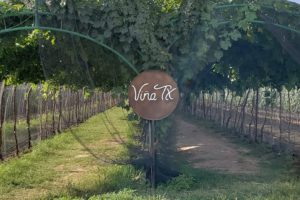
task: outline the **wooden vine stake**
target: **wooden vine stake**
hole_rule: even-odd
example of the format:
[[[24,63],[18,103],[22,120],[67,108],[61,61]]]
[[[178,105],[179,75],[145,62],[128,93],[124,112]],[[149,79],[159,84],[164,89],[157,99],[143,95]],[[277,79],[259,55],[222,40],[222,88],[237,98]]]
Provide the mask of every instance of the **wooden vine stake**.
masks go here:
[[[19,153],[19,147],[17,133],[17,105],[16,96],[17,90],[17,86],[13,86],[13,119],[14,117],[13,122],[13,133],[15,141],[16,154],[18,157]]]
[[[32,138],[31,137],[30,122],[30,96],[32,91],[32,87],[30,86],[29,85],[28,94],[27,92],[26,108],[26,121],[27,125],[28,141],[28,149],[31,149],[32,145],[31,140]]]
[[[62,88],[63,87],[59,86],[59,91],[58,95],[59,103],[59,108],[58,123],[58,133],[61,133],[62,131]]]
[[[39,112],[39,123],[40,121],[39,129],[38,140],[40,141],[42,140],[43,130],[43,103],[42,88],[41,83],[38,88],[39,92],[38,96]]]
[[[56,133],[55,123],[55,119],[56,103],[56,88],[53,89],[52,102],[52,134],[55,135]]]
[[[3,160],[4,158],[3,154],[2,153],[2,147],[3,143],[2,138],[3,130],[4,114],[4,108],[6,108],[2,105],[3,101],[3,96],[5,87],[5,83],[3,82],[1,82],[0,91],[0,160]]]
[[[45,125],[44,123],[45,128],[44,126],[45,132],[45,137],[48,138],[48,108],[49,100],[48,102],[49,98],[49,87],[47,87],[45,105]]]
[[[150,173],[150,180],[152,188],[155,188],[156,184],[156,158],[155,139],[156,141],[155,132],[155,121],[165,118],[171,114],[175,109],[178,103],[179,99],[179,93],[177,85],[175,81],[167,74],[163,72],[159,71],[145,71],[138,75],[131,83],[128,90],[129,104],[133,109],[134,112],[143,119],[148,120],[148,135],[149,141],[148,148],[151,159]]]

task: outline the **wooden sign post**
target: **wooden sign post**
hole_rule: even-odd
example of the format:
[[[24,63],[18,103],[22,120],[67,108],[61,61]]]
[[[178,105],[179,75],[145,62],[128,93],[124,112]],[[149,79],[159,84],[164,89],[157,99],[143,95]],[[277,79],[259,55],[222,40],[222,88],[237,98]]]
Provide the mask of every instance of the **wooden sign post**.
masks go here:
[[[129,104],[132,108],[135,113],[142,118],[148,120],[149,132],[149,152],[151,156],[152,161],[151,170],[151,184],[154,189],[155,185],[156,167],[155,160],[156,160],[155,155],[156,156],[154,143],[155,139],[155,121],[163,119],[167,117],[174,111],[177,106],[179,99],[179,92],[178,87],[175,81],[167,73],[160,71],[156,70],[152,70],[143,72],[133,79],[130,85],[128,90]]]

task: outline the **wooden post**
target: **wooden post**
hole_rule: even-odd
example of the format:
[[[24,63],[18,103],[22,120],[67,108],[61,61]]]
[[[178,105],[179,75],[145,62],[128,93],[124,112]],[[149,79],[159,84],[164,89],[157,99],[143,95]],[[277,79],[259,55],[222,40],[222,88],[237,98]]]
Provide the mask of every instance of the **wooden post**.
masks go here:
[[[203,90],[202,95],[202,99],[203,113],[203,118],[206,119],[206,108],[205,97],[205,93]]]
[[[291,142],[291,127],[292,115],[291,111],[292,113],[291,108],[291,99],[290,90],[288,90],[288,113],[289,111],[288,117],[289,115],[288,120],[288,140],[290,144]]]
[[[274,110],[274,105],[272,101],[271,106],[271,120],[270,118],[271,122],[271,123],[270,127],[271,125],[270,129],[272,138],[274,138],[273,129],[273,124]]]
[[[104,97],[105,93],[103,92],[102,91],[101,100],[101,112],[105,111],[105,95]]]
[[[79,107],[79,91],[77,91],[76,94],[76,99],[75,103],[76,101],[75,106],[75,116],[76,120],[75,118],[76,122],[76,125],[80,124],[79,123],[79,115],[78,117],[79,113],[79,109],[78,111]]]
[[[48,107],[49,101],[48,103],[49,97],[49,88],[47,88],[47,91],[45,103],[45,125],[44,123],[45,129],[44,127],[45,131],[45,137],[48,138]]]
[[[217,122],[221,119],[219,119],[220,117],[219,112],[220,114],[220,97],[219,92],[216,92],[216,102],[217,106],[216,104],[215,117],[215,122]]]
[[[222,122],[221,121],[222,127],[225,127],[226,114],[227,110],[227,102],[229,95],[229,90],[226,94],[226,90],[224,89],[225,98],[224,102],[224,106],[222,106],[223,111]]]
[[[239,114],[239,108],[241,105],[242,96],[240,96],[239,99],[238,103],[235,109],[235,113],[234,120],[233,128],[235,129],[237,128],[236,124],[237,126],[237,121],[238,119],[237,118]]]
[[[31,139],[30,123],[30,95],[32,91],[32,87],[30,85],[28,91],[27,95],[26,108],[26,121],[27,125],[28,139],[28,149],[31,149],[32,146],[31,141],[32,137]]]
[[[62,131],[62,88],[63,87],[59,86],[59,92],[58,96],[59,102],[59,108],[58,123],[58,133],[61,133]]]
[[[86,118],[87,120],[90,116],[91,118],[91,97],[90,95],[87,99],[86,104],[87,102],[87,118]]]
[[[151,179],[150,177],[151,187],[154,188],[155,188],[156,184],[156,152],[154,143],[155,141],[155,123],[152,119],[150,122],[149,120],[149,144],[150,142],[149,148],[150,146],[149,150],[151,158],[151,174],[150,172]]]
[[[107,93],[104,93],[104,111],[107,110]]]
[[[98,98],[98,91],[96,91],[94,95],[94,100],[95,106],[94,104],[95,108],[95,114],[99,113],[98,112],[98,103],[99,105]]]
[[[90,98],[90,117],[93,116],[93,95],[91,95]]]
[[[5,83],[3,82],[1,82],[0,95],[0,160],[4,160],[4,155],[2,153],[2,147],[3,143],[2,138],[3,138],[2,133],[3,135],[3,130],[4,114],[5,106],[2,105],[3,101],[3,96],[5,87]]]
[[[112,93],[110,91],[109,95],[109,99],[110,109],[112,106]]]
[[[71,110],[71,125],[76,124],[76,119],[75,121],[76,113],[76,93],[72,91],[71,92],[70,106]]]
[[[209,115],[209,119],[212,120],[212,113],[214,101],[214,92],[213,94],[212,92],[211,97],[210,109],[209,113],[210,111]]]
[[[71,112],[73,108],[72,107],[70,103],[72,96],[72,92],[68,89],[66,100],[67,107],[68,117],[68,122],[67,126],[70,127],[71,125]]]
[[[255,94],[253,94],[252,101],[251,116],[251,117],[248,129],[248,133],[249,137],[251,137],[252,131],[252,127],[254,114],[255,104]]]
[[[234,94],[235,93],[231,92],[232,96],[230,102],[229,112],[225,127],[228,129],[229,128],[229,124],[232,117],[232,108],[234,96]]]
[[[258,142],[257,138],[258,134],[258,120],[259,104],[259,88],[256,89],[256,94],[255,109],[255,128],[254,141],[257,142]]]
[[[280,97],[279,102],[280,100],[279,104],[280,103],[279,107],[280,105],[279,116],[279,124],[280,138],[279,136],[280,140],[280,148],[281,150],[282,136],[283,131],[282,122],[282,110],[283,110],[282,106],[283,108],[282,103],[282,90],[280,90],[279,93],[279,99]]]
[[[17,104],[16,100],[17,86],[13,86],[13,114],[14,118],[13,129],[13,133],[15,141],[16,153],[17,157],[19,154],[19,147],[17,133],[17,107],[16,103]]]
[[[52,133],[54,134],[56,133],[55,122],[55,117],[56,103],[56,89],[55,87],[53,91],[52,106]]]
[[[83,102],[83,112],[84,120],[88,119],[87,118],[87,100],[84,99]]]
[[[39,88],[39,115],[40,127],[38,139],[40,140],[42,139],[43,131],[43,96],[41,92],[42,92],[42,87],[40,84],[38,88]]]
[[[246,94],[246,96],[243,103],[241,110],[241,119],[240,130],[242,136],[244,134],[244,130],[245,116],[246,108],[248,101],[249,96],[250,94],[250,90],[248,90]]]
[[[267,108],[267,102],[265,102],[265,114],[263,123],[261,128],[260,141],[262,144],[264,135],[264,130],[267,120],[268,109]]]
[[[96,98],[97,98],[97,113],[100,113],[101,111],[100,104],[101,106],[101,94],[99,91]]]

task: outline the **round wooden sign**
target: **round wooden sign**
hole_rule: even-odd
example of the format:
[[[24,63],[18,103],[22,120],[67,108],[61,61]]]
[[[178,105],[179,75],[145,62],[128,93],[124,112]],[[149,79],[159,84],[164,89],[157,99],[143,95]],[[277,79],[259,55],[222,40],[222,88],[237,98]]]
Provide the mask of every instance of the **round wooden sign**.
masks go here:
[[[132,108],[135,113],[144,119],[151,120],[160,120],[170,115],[175,109],[178,103],[179,99],[179,91],[176,82],[166,73],[161,71],[155,70],[143,72],[133,79],[130,85],[128,90],[129,104]]]

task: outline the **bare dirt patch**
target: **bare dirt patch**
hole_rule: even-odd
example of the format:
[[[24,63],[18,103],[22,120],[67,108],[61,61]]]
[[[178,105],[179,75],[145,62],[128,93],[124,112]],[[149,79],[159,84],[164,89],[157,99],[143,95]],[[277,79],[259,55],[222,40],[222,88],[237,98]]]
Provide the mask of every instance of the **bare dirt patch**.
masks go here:
[[[255,174],[258,170],[258,165],[257,160],[244,154],[250,150],[240,147],[232,143],[226,138],[220,135],[213,135],[212,130],[199,126],[191,122],[188,122],[181,117],[177,116],[176,121],[176,143],[177,151],[185,156],[188,162],[195,168],[218,170],[219,171],[236,174]]]

